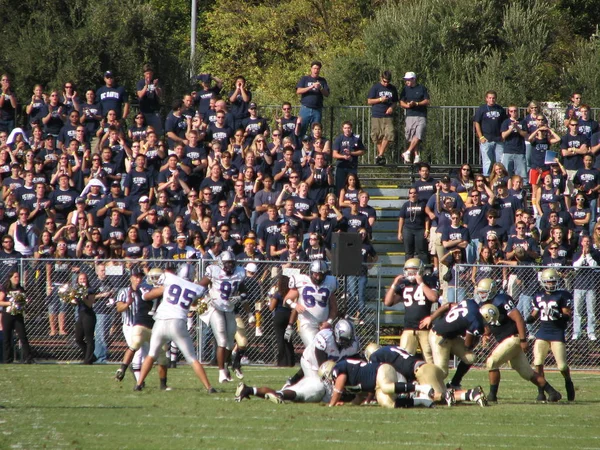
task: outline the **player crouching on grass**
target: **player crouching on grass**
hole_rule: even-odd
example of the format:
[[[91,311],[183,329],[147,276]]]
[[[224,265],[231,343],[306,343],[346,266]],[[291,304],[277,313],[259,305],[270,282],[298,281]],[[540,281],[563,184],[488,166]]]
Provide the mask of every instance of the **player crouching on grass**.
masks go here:
[[[171,340],[175,343],[189,363],[209,394],[216,392],[209,381],[203,367],[196,357],[194,346],[187,327],[187,319],[189,308],[205,294],[206,288],[171,273],[165,272],[162,280],[158,283],[163,285],[154,288],[143,297],[148,301],[163,297],[154,317],[155,321],[150,342],[149,353],[143,364],[140,376],[134,390],[141,391],[143,382],[150,371],[157,357],[163,351],[163,346]]]

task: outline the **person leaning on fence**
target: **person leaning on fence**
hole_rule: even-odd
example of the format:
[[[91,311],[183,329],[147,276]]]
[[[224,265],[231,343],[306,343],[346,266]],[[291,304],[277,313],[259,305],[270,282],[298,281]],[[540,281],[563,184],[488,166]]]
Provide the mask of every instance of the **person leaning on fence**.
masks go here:
[[[20,275],[18,271],[12,271],[8,275],[0,291],[1,322],[3,333],[3,363],[8,364],[12,363],[14,359],[13,346],[13,332],[15,332],[21,344],[22,360],[23,363],[30,364],[34,362],[32,357],[24,320],[26,304],[25,290],[20,283]]]
[[[368,94],[367,102],[371,107],[371,138],[376,147],[376,155],[375,162],[379,165],[386,165],[385,153],[389,144],[393,144],[395,140],[394,120],[393,116],[395,107],[399,100],[398,91],[396,87],[391,84],[392,76],[390,71],[386,70],[381,73],[380,81],[371,87]]]
[[[485,104],[481,105],[476,111],[473,120],[476,133],[480,143],[480,152],[483,174],[489,177],[491,167],[493,163],[502,161],[503,151],[503,145],[501,133],[501,126],[503,122],[507,117],[504,108],[496,103],[497,95],[495,91],[490,90],[485,93]]]
[[[575,340],[580,339],[582,319],[585,305],[587,320],[587,336],[590,341],[596,341],[596,313],[597,297],[596,292],[599,285],[597,277],[599,273],[596,268],[600,265],[600,253],[592,247],[590,236],[582,236],[580,240],[580,245],[578,250],[573,257],[573,265],[575,269],[572,285],[574,290],[573,301],[573,333],[570,339]]]

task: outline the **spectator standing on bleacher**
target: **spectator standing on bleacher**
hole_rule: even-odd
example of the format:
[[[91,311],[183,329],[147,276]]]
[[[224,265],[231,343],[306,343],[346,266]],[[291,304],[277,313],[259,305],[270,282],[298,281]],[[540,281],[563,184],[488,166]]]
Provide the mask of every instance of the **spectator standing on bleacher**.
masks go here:
[[[420,144],[425,138],[427,111],[427,107],[430,103],[429,94],[426,87],[416,82],[416,74],[413,72],[406,72],[404,79],[405,85],[400,94],[400,106],[406,110],[405,127],[405,138],[409,143],[409,147],[403,154],[404,162],[409,164],[414,157],[414,164],[420,163]]]
[[[392,76],[390,71],[386,70],[381,73],[380,81],[372,86],[368,94],[367,104],[371,106],[371,138],[376,147],[376,155],[375,162],[379,165],[386,165],[386,160],[384,155],[389,144],[393,144],[395,140],[395,134],[393,114],[399,99],[397,88],[391,84]]]
[[[489,176],[492,165],[496,162],[502,161],[503,153],[503,145],[501,131],[501,125],[507,117],[504,108],[496,103],[497,97],[497,92],[490,90],[485,93],[485,104],[480,106],[476,111],[473,120],[477,136],[480,143],[480,153],[482,164],[483,175]]]
[[[524,179],[527,179],[527,170],[525,140],[529,135],[526,129],[523,128],[522,122],[519,118],[519,113],[517,105],[511,103],[508,107],[508,118],[502,122],[501,129],[501,135],[504,143],[503,148],[502,162],[511,177],[516,174],[520,176]]]
[[[365,147],[359,135],[353,134],[353,126],[351,121],[345,121],[342,126],[342,133],[335,138],[332,146],[333,152],[333,159],[337,160],[335,179],[336,192],[339,193],[344,186],[346,179],[349,174],[358,175],[358,158],[365,153]]]
[[[303,76],[298,82],[296,86],[296,94],[301,96],[300,104],[302,105],[299,112],[300,126],[297,135],[301,137],[306,135],[312,123],[317,122],[322,123],[322,113],[324,97],[329,96],[330,92],[326,79],[320,76],[322,65],[320,61],[313,61],[311,64],[310,75]]]
[[[589,153],[588,145],[589,141],[585,135],[579,133],[578,128],[578,122],[575,118],[568,121],[568,133],[562,137],[560,145],[564,167],[567,173],[567,179],[565,193],[565,202],[568,210],[571,205],[571,200],[570,195],[574,194],[574,188],[573,179],[578,169],[583,168],[583,156]]]
[[[412,187],[415,187],[417,190],[417,198],[419,202],[426,204],[433,194],[434,195],[437,191],[437,181],[433,179],[430,175],[430,171],[431,169],[428,163],[422,162],[424,163],[420,163],[418,171],[420,177],[413,183]]]
[[[154,72],[153,67],[149,64],[144,64],[143,69],[143,79],[138,81],[136,85],[136,91],[139,102],[140,111],[144,116],[147,125],[152,126],[156,132],[160,135],[163,128],[162,119],[160,115],[160,105],[162,93],[162,88],[159,83],[158,79],[154,77]]]
[[[124,87],[116,85],[115,81],[115,77],[112,71],[106,71],[104,74],[104,78],[105,86],[100,87],[96,92],[96,96],[101,108],[101,115],[106,116],[109,111],[114,110],[116,113],[118,118],[127,119],[130,107],[127,94]]]

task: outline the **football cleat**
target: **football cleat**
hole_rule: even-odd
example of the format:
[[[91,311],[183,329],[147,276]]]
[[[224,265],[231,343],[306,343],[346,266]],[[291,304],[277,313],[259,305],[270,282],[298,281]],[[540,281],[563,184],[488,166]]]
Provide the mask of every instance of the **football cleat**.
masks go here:
[[[141,391],[143,390],[143,386],[141,385],[136,384],[134,387],[134,391]]]
[[[549,393],[548,397],[548,401],[554,403],[560,401],[562,398],[562,396],[558,391],[554,390],[554,391]]]
[[[567,393],[567,400],[570,401],[574,401],[575,399],[575,389],[572,380],[570,380],[565,382],[565,386]]]
[[[124,371],[120,368],[116,371],[114,379],[119,382],[120,382],[124,379],[125,375],[125,371]]]
[[[427,408],[431,408],[435,407],[433,400],[426,398],[428,399],[422,398],[416,398],[412,400],[415,407],[421,406]]]
[[[462,390],[462,386],[460,385],[452,385],[449,381],[446,385],[447,390],[448,389],[451,389],[456,391],[457,390]]]
[[[207,392],[207,394],[214,394],[218,392],[214,387],[211,387],[206,390]]]
[[[279,404],[284,404],[284,402],[282,398],[277,394],[268,393],[265,395],[265,399],[271,401],[272,403]]]
[[[226,383],[231,381],[231,378],[225,373],[220,372],[219,375],[219,383]]]
[[[496,403],[498,402],[496,394],[490,393],[487,395],[487,399],[488,403],[491,402]]]
[[[487,398],[481,386],[478,386],[472,390],[472,401],[473,401],[479,405],[479,406],[484,407],[488,406],[488,403]]]
[[[538,393],[538,395],[535,402],[546,403],[547,400],[545,395],[542,391],[541,393]]]
[[[235,376],[239,379],[244,379],[244,375],[241,369],[242,368],[235,368],[234,371]]]
[[[456,401],[453,389],[447,389],[445,394],[444,397],[445,400],[448,407],[451,407],[455,405],[456,403]]]
[[[426,384],[422,384],[422,385],[417,384],[416,386],[415,384],[415,391],[418,395],[419,398],[433,398],[435,392],[431,385]]]
[[[173,389],[169,386],[164,385],[166,386],[162,386],[161,385],[160,390],[167,391],[172,391]]]
[[[244,399],[248,399],[249,400],[251,399],[250,395],[252,394],[252,388],[246,385],[242,382],[240,382],[236,390],[235,395],[235,400],[236,402],[240,402]]]

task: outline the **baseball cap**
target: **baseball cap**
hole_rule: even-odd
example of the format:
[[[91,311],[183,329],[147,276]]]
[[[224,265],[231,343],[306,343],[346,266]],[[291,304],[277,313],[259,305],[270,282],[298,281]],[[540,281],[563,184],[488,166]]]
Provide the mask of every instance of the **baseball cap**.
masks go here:
[[[49,139],[54,139],[54,136],[48,133],[46,133],[43,137],[44,140]]]
[[[350,202],[352,204],[358,204],[359,202],[358,198],[355,197],[351,199]]]
[[[442,177],[440,181],[443,183],[450,183],[451,181],[450,177],[449,176],[446,176]]]
[[[246,238],[243,243],[244,245],[252,243],[256,244],[256,240],[251,238]]]
[[[119,187],[121,186],[120,182],[115,180],[115,182],[114,180],[111,184],[111,187]]]
[[[75,202],[77,204],[85,204],[85,198],[83,197],[78,197]]]
[[[144,196],[146,195],[142,196],[141,196],[138,202],[140,203],[144,203],[149,201],[149,200],[148,196]]]
[[[113,72],[109,70],[104,73],[104,78],[114,78]]]
[[[245,270],[249,272],[256,273],[258,269],[257,265],[254,263],[249,263],[245,266]]]
[[[257,104],[255,102],[251,102],[249,105],[249,109],[257,108]]]
[[[416,74],[414,72],[408,71],[410,72],[406,72],[403,78],[403,79],[407,80],[410,79],[414,79],[416,78]]]
[[[176,239],[186,239],[187,241],[187,236],[183,233],[181,233],[177,235]]]

